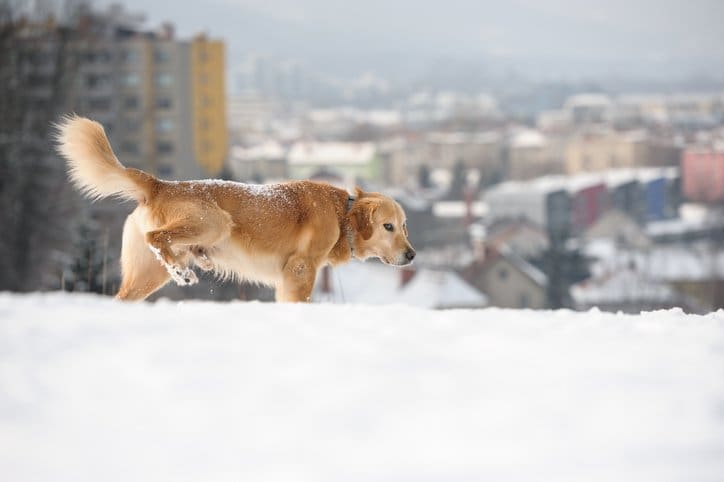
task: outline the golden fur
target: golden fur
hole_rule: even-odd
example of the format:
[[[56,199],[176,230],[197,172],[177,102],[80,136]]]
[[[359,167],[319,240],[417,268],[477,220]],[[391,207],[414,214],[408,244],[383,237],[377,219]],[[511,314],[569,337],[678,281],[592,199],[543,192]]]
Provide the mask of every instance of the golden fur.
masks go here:
[[[102,126],[97,122],[77,116],[64,117],[57,126],[58,151],[66,159],[72,181],[84,194],[95,199],[112,196],[137,202],[138,206],[128,217],[124,225],[121,256],[122,282],[117,298],[127,300],[144,299],[172,279],[183,286],[197,282],[191,264],[225,277],[244,279],[275,286],[277,301],[309,301],[318,269],[327,264],[335,265],[356,258],[378,257],[387,264],[398,265],[410,264],[415,254],[407,238],[405,214],[399,204],[386,196],[357,189],[355,200],[348,209],[348,192],[326,184],[307,181],[297,181],[263,186],[215,180],[174,182],[160,180],[142,171],[123,167],[114,154]]]

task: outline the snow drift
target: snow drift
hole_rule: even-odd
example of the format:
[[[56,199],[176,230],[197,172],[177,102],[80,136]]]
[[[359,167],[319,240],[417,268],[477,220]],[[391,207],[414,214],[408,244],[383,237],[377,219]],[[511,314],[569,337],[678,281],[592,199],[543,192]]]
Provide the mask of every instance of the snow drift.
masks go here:
[[[55,294],[23,296],[0,293],[0,472],[6,481],[425,481],[721,481],[724,467],[724,311],[705,316],[687,316],[678,311],[648,313],[638,316],[586,313],[497,310],[435,312],[400,306],[385,307],[202,302],[122,304],[100,297]]]

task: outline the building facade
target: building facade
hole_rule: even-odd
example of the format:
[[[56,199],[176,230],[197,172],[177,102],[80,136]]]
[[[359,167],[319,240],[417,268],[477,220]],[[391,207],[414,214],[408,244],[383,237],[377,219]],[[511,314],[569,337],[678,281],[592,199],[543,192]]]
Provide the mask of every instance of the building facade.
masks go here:
[[[77,19],[77,34],[74,41],[71,70],[75,71],[75,84],[69,102],[70,109],[101,122],[105,128],[117,155],[124,164],[146,170],[164,179],[184,179],[216,176],[222,171],[228,149],[226,116],[225,73],[225,51],[223,42],[198,36],[190,40],[175,40],[172,26],[167,25],[157,32],[148,32],[140,30],[140,22],[116,6],[102,14],[86,12]]]

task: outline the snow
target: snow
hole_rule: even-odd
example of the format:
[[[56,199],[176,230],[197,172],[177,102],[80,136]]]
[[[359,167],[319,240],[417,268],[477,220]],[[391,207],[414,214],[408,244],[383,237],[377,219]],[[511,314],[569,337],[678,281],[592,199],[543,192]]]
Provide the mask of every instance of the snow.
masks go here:
[[[306,164],[323,165],[336,165],[340,164],[351,165],[360,165],[369,163],[376,154],[374,143],[330,142],[297,142],[292,147],[288,155],[288,163],[291,165]]]
[[[254,303],[167,302],[126,304],[88,295],[36,294],[24,296],[0,293],[0,465],[3,480],[14,481],[329,481],[683,481],[720,481],[724,468],[724,312],[695,317],[676,310],[638,315],[501,310],[433,311],[397,306],[278,305]]]

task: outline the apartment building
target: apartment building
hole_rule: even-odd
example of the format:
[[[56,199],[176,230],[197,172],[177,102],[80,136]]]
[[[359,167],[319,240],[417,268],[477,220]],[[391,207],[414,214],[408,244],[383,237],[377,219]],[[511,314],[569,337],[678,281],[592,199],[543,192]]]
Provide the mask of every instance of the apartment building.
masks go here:
[[[175,40],[172,26],[166,25],[156,32],[141,32],[138,20],[117,7],[113,7],[103,14],[89,14],[78,20],[78,34],[73,47],[75,54],[71,68],[77,73],[70,103],[74,111],[103,122],[118,157],[124,164],[146,170],[166,179],[184,179],[216,176],[222,170],[228,151],[224,79],[225,50],[223,41],[209,39],[202,35],[186,40]]]
[[[577,174],[594,171],[600,171],[613,168],[632,167],[653,167],[676,166],[680,157],[681,149],[670,141],[652,138],[643,130],[620,132],[605,128],[585,130],[576,134],[567,144],[565,150],[565,160],[566,174]]]

